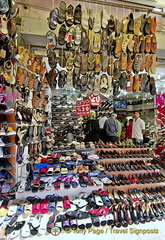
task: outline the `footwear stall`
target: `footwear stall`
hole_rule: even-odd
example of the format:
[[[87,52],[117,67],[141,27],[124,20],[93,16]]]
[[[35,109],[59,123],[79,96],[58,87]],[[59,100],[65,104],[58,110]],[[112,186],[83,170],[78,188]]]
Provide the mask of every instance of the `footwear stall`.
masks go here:
[[[161,68],[158,54],[160,49],[158,32],[160,23],[163,19],[164,12],[158,12],[150,6],[137,4],[117,3],[105,1],[74,1],[50,1],[42,5],[35,1],[32,5],[23,1],[6,0],[0,3],[1,30],[0,87],[1,105],[0,118],[0,239],[32,239],[68,236],[79,233],[84,234],[87,238],[96,234],[104,234],[109,237],[110,232],[120,230],[127,233],[131,226],[135,227],[142,224],[148,229],[150,223],[157,222],[163,223],[165,216],[165,206],[164,201],[165,193],[163,168],[164,132],[164,95],[158,83],[157,68]],[[134,112],[140,110],[146,123],[146,128],[150,141],[146,143],[135,144],[131,141],[123,140],[117,143],[98,141],[85,141],[84,127],[91,109],[96,111],[97,118],[107,113],[116,112],[123,120]],[[161,233],[150,231],[154,234]],[[139,239],[135,233],[135,239]]]

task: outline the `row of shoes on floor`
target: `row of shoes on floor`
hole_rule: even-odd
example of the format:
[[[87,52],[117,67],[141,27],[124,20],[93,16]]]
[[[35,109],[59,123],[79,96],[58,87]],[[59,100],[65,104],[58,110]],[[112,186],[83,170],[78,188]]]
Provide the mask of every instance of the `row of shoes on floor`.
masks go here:
[[[138,224],[153,221],[165,219],[165,207],[163,202],[164,196],[164,187],[157,187],[155,188],[147,188],[142,190],[136,189],[129,189],[129,195],[123,191],[117,190],[119,191],[113,190],[111,193],[103,190],[95,190],[90,194],[84,193],[80,193],[77,198],[69,199],[68,196],[61,197],[57,195],[47,195],[45,199],[41,199],[37,197],[29,197],[26,199],[14,200],[10,202],[3,200],[1,203],[1,213],[3,217],[1,219],[1,231],[12,239],[20,235],[27,237],[35,235],[38,233],[45,234],[46,232],[51,233],[52,227],[57,226],[66,231],[70,230],[81,229],[103,226],[107,225],[113,227],[126,227],[133,223]],[[55,211],[62,212],[65,210],[65,214],[58,214],[58,216],[52,213]],[[159,203],[155,203],[155,200],[159,200]],[[8,219],[8,222],[3,220]],[[26,225],[26,231],[24,230]]]

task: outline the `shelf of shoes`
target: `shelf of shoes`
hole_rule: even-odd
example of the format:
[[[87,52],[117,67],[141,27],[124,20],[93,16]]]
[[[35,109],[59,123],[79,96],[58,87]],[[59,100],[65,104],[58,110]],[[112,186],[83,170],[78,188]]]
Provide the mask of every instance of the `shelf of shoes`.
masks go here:
[[[66,142],[67,133],[71,132],[72,133],[74,138],[79,140],[83,140],[82,131],[81,132],[81,127],[83,123],[83,117],[79,116],[76,116],[75,101],[72,100],[72,101],[68,99],[67,95],[63,93],[62,95],[57,95],[52,96],[52,110],[51,108],[52,114],[52,126],[55,127],[55,132],[54,130],[55,138],[56,142],[60,141],[58,140]],[[65,127],[65,129],[61,129],[61,127]]]
[[[144,187],[144,184],[147,184],[147,186],[162,185],[165,180],[165,176],[163,176],[159,171],[163,169],[158,164],[154,164],[152,160],[154,156],[150,148],[144,147],[143,149],[141,146],[137,148],[119,148],[115,147],[107,148],[95,148],[95,152],[100,158],[98,162],[101,166],[103,176],[99,179],[103,182],[105,190],[112,190],[114,187],[119,189],[122,187],[124,191],[128,191],[128,189],[133,187],[137,184],[140,189]]]

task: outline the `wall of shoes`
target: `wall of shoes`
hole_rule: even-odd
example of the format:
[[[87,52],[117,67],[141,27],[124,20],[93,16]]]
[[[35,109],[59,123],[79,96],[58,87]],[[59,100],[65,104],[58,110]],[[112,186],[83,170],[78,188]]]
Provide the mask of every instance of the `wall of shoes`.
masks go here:
[[[154,156],[152,150],[146,145],[135,145],[127,141],[121,142],[117,145],[100,141],[96,143],[90,142],[84,143],[82,130],[83,118],[75,115],[75,101],[66,90],[72,92],[73,96],[80,93],[84,98],[91,92],[96,96],[101,93],[116,96],[123,90],[137,92],[148,92],[152,95],[156,95],[155,80],[150,74],[154,74],[157,64],[156,50],[157,42],[155,34],[156,28],[156,18],[144,15],[134,18],[133,12],[119,20],[108,14],[106,10],[93,14],[92,9],[83,7],[79,4],[74,8],[71,4],[67,7],[64,1],[50,11],[48,22],[50,30],[47,34],[47,55],[51,70],[47,74],[43,57],[33,55],[30,51],[21,46],[16,47],[14,39],[15,33],[10,30],[10,25],[14,26],[14,18],[18,12],[18,6],[14,0],[8,1],[0,10],[2,23],[1,32],[1,39],[7,49],[2,65],[3,71],[0,78],[1,82],[0,94],[1,104],[0,155],[1,159],[0,164],[0,238],[35,238],[63,232],[108,226],[113,227],[126,227],[134,223],[137,224],[164,219],[165,208],[164,199],[165,189],[164,185],[165,177],[161,172],[162,168],[152,160]],[[113,109],[113,102],[107,99],[97,109],[97,114],[104,114]],[[3,16],[7,16],[8,30],[6,34],[3,26]],[[57,29],[59,29],[57,38]],[[5,49],[0,53],[4,53]]]
[[[134,18],[133,12],[121,19],[116,18],[107,12],[106,8],[100,11],[93,12],[92,8],[83,7],[79,4],[74,8],[71,4],[67,6],[65,2],[61,1],[57,7],[51,10],[48,19],[50,31],[47,32],[47,54],[49,62],[51,68],[50,72],[56,69],[56,79],[49,77],[50,86],[55,80],[56,84],[52,87],[67,88],[73,86],[76,90],[81,92],[85,96],[91,92],[96,96],[100,93],[116,96],[123,90],[136,93],[140,91],[154,95],[156,93],[155,80],[151,74],[155,74],[158,62],[155,54],[157,49],[156,30],[157,23],[155,16],[147,16],[144,14]]]

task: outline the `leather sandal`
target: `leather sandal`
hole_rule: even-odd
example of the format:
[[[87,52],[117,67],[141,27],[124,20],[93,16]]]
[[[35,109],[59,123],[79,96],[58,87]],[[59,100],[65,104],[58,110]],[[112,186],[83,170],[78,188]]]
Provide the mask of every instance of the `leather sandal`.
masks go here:
[[[128,32],[131,33],[135,32],[134,31],[134,22],[133,13],[130,13],[129,16],[128,28]]]
[[[139,37],[140,43],[139,52],[141,53],[145,51],[145,38],[143,34],[142,33]]]
[[[102,51],[102,71],[106,71],[105,72],[107,71],[108,63],[108,55],[107,50],[103,50],[105,51]]]
[[[98,96],[100,92],[100,80],[99,76],[96,75],[94,86],[93,94],[94,96]]]
[[[72,5],[70,4],[66,10],[66,19],[65,19],[67,26],[71,26],[72,25],[74,21],[73,14],[74,9]]]
[[[106,10],[107,9],[103,9],[101,13],[101,25],[104,30],[107,26],[109,18],[109,16]]]
[[[108,68],[107,69],[108,75],[112,76],[114,71],[114,58],[110,57],[108,60]]]
[[[74,68],[73,73],[73,85],[76,90],[79,90],[80,88],[81,83],[80,80],[80,68]]]
[[[57,26],[58,20],[58,8],[54,8],[54,9],[50,11],[49,17],[47,19],[49,24],[49,28],[52,30],[55,30]]]
[[[64,45],[65,43],[65,36],[67,32],[65,24],[62,24],[60,28],[59,29],[58,42],[60,45]]]
[[[115,40],[115,45],[114,56],[117,58],[121,56],[122,48],[121,38],[117,37]]]
[[[122,26],[122,32],[126,34],[127,32],[129,20],[129,17],[124,17],[122,20],[123,25]]]
[[[153,73],[151,74],[156,74],[156,68],[158,65],[158,57],[154,55],[151,55],[151,59],[152,63],[149,69],[149,72]]]
[[[72,70],[73,66],[74,56],[73,52],[68,52],[67,55],[66,68],[68,71]]]
[[[141,70],[140,69],[142,62],[142,55],[139,53],[135,54],[135,56],[133,66],[134,73],[138,74],[137,73]]]
[[[134,34],[133,38],[134,42],[135,40],[133,49],[134,53],[139,53],[140,48],[139,50],[140,46],[140,44],[141,44],[139,36],[135,36]]]
[[[87,31],[89,27],[88,26],[88,21],[89,17],[88,10],[86,7],[82,9],[82,13],[81,22],[82,27]]]
[[[151,95],[155,95],[156,94],[156,90],[155,79],[154,77],[150,77],[150,93]]]
[[[122,52],[121,55],[120,60],[121,70],[124,71],[126,70],[127,66],[127,56],[126,52]]]
[[[81,29],[80,25],[77,25],[75,28],[75,37],[74,41],[75,45],[80,45],[81,41]]]
[[[120,60],[115,60],[114,65],[113,78],[114,79],[119,79],[121,74]]]
[[[152,64],[152,55],[146,55],[145,60],[146,60],[145,63],[145,68],[146,72],[149,72],[149,70]]]
[[[74,63],[75,67],[80,68],[81,64],[81,53],[80,48],[76,48],[78,49],[75,49],[75,54]]]
[[[127,63],[127,70],[126,68],[127,73],[131,73],[132,69],[135,56],[134,54],[128,54]]]
[[[146,53],[150,53],[151,51],[151,36],[149,35],[147,35],[145,39],[145,51]]]
[[[157,42],[156,35],[153,35],[151,38],[151,45],[150,52],[153,54],[155,54],[157,50]]]
[[[149,85],[150,81],[147,75],[147,73],[142,74],[140,75],[141,81],[141,91],[144,92],[149,92],[150,90],[150,86]]]
[[[132,92],[133,90],[133,75],[131,73],[127,75],[127,82],[126,91],[128,92]]]
[[[82,29],[81,36],[81,47],[82,51],[86,52],[88,49],[89,45],[89,41],[87,31],[84,29]]]
[[[95,80],[95,76],[94,71],[89,71],[88,74],[88,80],[87,85],[88,89],[93,90],[94,88]]]
[[[144,52],[141,54],[142,60],[140,68],[140,71],[143,71],[145,68],[145,64],[146,60],[145,57],[145,53]]]
[[[119,37],[121,32],[122,26],[122,21],[118,20],[120,19],[115,19],[115,37]]]
[[[100,14],[96,14],[95,17],[94,25],[93,29],[95,33],[98,33],[100,31],[101,27],[101,14],[99,13]]]
[[[83,54],[81,60],[81,65],[80,70],[81,74],[86,74],[88,69],[87,66],[88,68],[88,63],[87,54]]]
[[[106,74],[102,74],[100,80],[100,92],[105,93],[107,91],[108,85],[108,76]]]
[[[151,20],[151,24],[150,33],[154,35],[155,35],[156,31],[157,22],[156,21],[156,17],[152,17]]]
[[[104,52],[105,49],[106,51],[108,46],[107,33],[106,29],[103,29],[102,32],[102,37],[101,44],[101,48]]]
[[[125,72],[122,72],[120,77],[119,80],[120,88],[124,90],[126,90],[127,82],[127,77]]]
[[[137,93],[138,92],[140,91],[141,85],[141,79],[139,74],[135,74],[134,76],[133,87],[133,92]]]
[[[74,24],[81,24],[81,14],[82,16],[81,9],[81,5],[79,4],[75,7],[74,14]]]
[[[81,86],[80,90],[82,94],[86,94],[87,88],[87,77],[88,76],[84,75],[82,76],[81,77]]]
[[[93,51],[94,53],[98,53],[100,51],[101,41],[101,34],[97,32],[97,33],[94,34],[93,47]]]
[[[134,33],[135,35],[139,35],[140,33],[141,22],[141,18],[138,18],[134,19]]]
[[[102,67],[101,54],[100,55],[99,53],[95,55],[95,73],[99,73],[101,71]]]
[[[94,69],[95,63],[95,57],[93,51],[89,50],[88,55],[88,70],[90,70],[90,71]]]
[[[64,22],[65,21],[66,13],[66,3],[63,1],[61,1],[59,7],[58,17],[58,21],[60,24]]]
[[[65,49],[64,51],[62,47],[59,51],[59,64],[63,69],[66,65],[66,60],[65,53]]]

